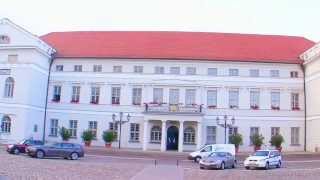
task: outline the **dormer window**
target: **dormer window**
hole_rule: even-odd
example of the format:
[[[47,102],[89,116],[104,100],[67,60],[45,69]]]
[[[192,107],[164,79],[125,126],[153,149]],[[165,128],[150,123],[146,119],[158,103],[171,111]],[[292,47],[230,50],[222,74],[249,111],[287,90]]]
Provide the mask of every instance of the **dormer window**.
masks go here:
[[[4,35],[0,35],[0,44],[9,44],[10,43],[10,39],[9,36]]]

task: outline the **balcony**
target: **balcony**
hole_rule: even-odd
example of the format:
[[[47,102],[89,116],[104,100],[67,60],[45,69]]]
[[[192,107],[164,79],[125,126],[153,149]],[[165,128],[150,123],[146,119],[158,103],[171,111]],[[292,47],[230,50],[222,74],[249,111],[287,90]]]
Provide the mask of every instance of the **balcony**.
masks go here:
[[[145,105],[145,109],[144,113],[159,114],[179,114],[183,115],[187,114],[194,115],[203,115],[203,109],[202,105],[185,105],[177,104],[173,105],[165,104],[150,103],[146,103]]]

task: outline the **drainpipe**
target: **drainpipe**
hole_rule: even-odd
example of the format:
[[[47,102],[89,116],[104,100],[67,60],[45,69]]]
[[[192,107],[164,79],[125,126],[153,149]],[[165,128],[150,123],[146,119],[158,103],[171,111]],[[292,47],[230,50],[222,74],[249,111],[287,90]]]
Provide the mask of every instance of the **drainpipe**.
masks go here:
[[[305,67],[302,63],[301,67],[303,72],[303,81],[304,97],[304,150],[306,153],[307,149],[307,104],[306,99],[307,101],[306,94],[306,78],[305,71]]]
[[[44,110],[45,108],[43,123],[43,135],[42,140],[45,144],[46,130],[46,126],[47,110],[48,99],[49,91],[49,85],[51,73],[51,69],[55,55],[54,52],[52,55],[51,53],[49,68],[48,76],[47,81],[46,95],[45,106]]]

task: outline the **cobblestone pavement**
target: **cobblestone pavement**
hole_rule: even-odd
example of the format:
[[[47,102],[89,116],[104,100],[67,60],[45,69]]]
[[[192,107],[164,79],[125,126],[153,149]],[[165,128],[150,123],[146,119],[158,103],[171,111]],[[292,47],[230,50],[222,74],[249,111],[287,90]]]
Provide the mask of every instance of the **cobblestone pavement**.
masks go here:
[[[182,172],[183,180],[208,180],[221,179],[226,180],[230,179],[245,180],[265,179],[280,180],[314,180],[320,180],[320,159],[318,154],[305,154],[285,156],[285,161],[282,169],[272,169],[267,171],[263,170],[246,170],[240,165],[237,169],[219,170],[200,170],[198,165],[191,161],[185,160],[185,154],[173,153],[166,153],[148,152],[146,156],[145,153],[133,152],[127,154],[124,150],[119,154],[116,152],[110,153],[106,150],[100,149],[101,153],[94,153],[91,150],[87,151],[86,157],[76,161],[60,159],[39,159],[31,158],[25,155],[8,155],[1,147],[0,152],[0,180],[3,175],[9,179],[69,179],[95,179],[118,180],[130,180],[142,173],[148,173],[148,169],[153,169],[165,165],[167,170],[177,171]],[[161,172],[165,178],[169,173],[165,173]],[[156,178],[151,179],[156,180]]]

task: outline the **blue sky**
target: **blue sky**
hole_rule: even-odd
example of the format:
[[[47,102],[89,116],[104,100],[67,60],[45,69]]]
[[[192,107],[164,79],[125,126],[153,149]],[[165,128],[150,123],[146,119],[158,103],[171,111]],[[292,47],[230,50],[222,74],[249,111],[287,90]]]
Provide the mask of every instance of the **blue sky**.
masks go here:
[[[315,41],[320,41],[320,0],[202,0],[49,0],[2,0],[0,4],[0,17],[6,17],[35,34],[40,35],[50,32],[56,31],[97,30],[130,30],[175,31],[194,31],[217,32],[249,33],[262,34],[273,34],[303,36]]]

